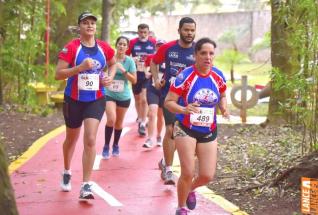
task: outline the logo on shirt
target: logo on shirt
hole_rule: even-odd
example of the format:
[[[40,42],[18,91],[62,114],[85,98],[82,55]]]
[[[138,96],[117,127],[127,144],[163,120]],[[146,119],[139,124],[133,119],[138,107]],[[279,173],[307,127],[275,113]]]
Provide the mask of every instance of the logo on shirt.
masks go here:
[[[65,47],[61,50],[63,51],[61,52],[66,54],[68,51],[69,50]]]
[[[168,54],[169,58],[178,58],[178,52],[169,52],[169,56]]]
[[[191,55],[187,56],[186,57],[187,60],[194,61],[194,58],[192,53]]]
[[[82,73],[88,74],[86,73],[93,74],[97,74],[102,70],[102,66],[100,62],[98,60],[94,59],[92,59],[93,61],[93,68],[91,70],[87,70],[84,72]]]
[[[148,50],[153,50],[155,48],[153,46],[149,45],[145,48]]]
[[[183,81],[184,77],[183,73],[179,73],[176,78],[180,81]]]
[[[141,50],[142,49],[141,46],[135,45],[134,48],[134,50]]]
[[[218,100],[218,98],[215,92],[212,90],[208,88],[204,88],[199,90],[195,93],[193,100],[199,103],[199,104],[208,105],[213,105],[217,104]]]

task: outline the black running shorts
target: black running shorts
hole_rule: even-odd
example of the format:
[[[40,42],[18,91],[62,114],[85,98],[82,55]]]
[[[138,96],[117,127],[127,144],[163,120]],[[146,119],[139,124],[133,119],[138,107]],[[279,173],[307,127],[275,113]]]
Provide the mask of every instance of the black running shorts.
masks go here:
[[[211,142],[215,140],[217,136],[217,129],[207,134],[195,131],[190,129],[186,127],[181,123],[180,122],[176,122],[174,126],[173,136],[175,138],[179,136],[181,137],[185,136],[189,136],[197,140],[197,143],[204,143]]]
[[[105,97],[103,97],[97,100],[90,102],[83,102],[74,100],[68,96],[64,95],[63,109],[63,113],[66,126],[70,128],[79,128],[82,124],[83,120],[87,118],[92,118],[96,119],[100,121],[102,119],[105,109]]]
[[[149,82],[149,81],[150,80],[145,77],[145,73],[143,72],[137,72],[137,83],[133,85],[132,84],[132,88],[134,95],[139,95],[144,87],[145,88],[146,88]]]
[[[161,94],[160,90],[158,90],[153,86],[149,84],[147,88],[147,101],[148,105],[155,104],[156,104],[161,108],[163,107],[163,103],[164,101],[165,100],[161,99]]]
[[[120,101],[113,98],[109,96],[106,96],[106,104],[107,102],[107,101],[111,101],[115,102],[117,106],[124,108],[128,108],[130,105],[131,99]]]

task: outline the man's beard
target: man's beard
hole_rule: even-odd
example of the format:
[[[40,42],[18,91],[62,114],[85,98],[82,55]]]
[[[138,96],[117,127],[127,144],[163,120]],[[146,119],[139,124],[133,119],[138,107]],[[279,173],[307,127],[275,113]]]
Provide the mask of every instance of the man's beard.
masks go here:
[[[186,36],[184,36],[181,34],[180,33],[180,38],[182,41],[183,42],[187,44],[190,44],[194,41],[195,35],[192,37],[191,41],[188,41],[186,38]]]

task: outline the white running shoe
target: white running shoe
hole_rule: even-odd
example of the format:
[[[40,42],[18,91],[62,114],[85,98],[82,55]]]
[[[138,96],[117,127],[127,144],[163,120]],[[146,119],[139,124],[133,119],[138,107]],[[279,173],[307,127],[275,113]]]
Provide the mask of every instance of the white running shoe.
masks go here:
[[[62,173],[62,177],[61,186],[62,191],[67,192],[71,191],[71,174],[67,173]]]
[[[152,140],[151,139],[147,139],[145,143],[143,145],[144,148],[152,148],[153,146]]]

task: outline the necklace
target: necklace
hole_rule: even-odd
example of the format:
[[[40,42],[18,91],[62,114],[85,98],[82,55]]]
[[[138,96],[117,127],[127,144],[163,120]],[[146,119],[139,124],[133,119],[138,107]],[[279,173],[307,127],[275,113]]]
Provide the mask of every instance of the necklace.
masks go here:
[[[87,41],[80,40],[81,44],[87,47],[94,47],[95,45],[95,40],[91,40]]]

